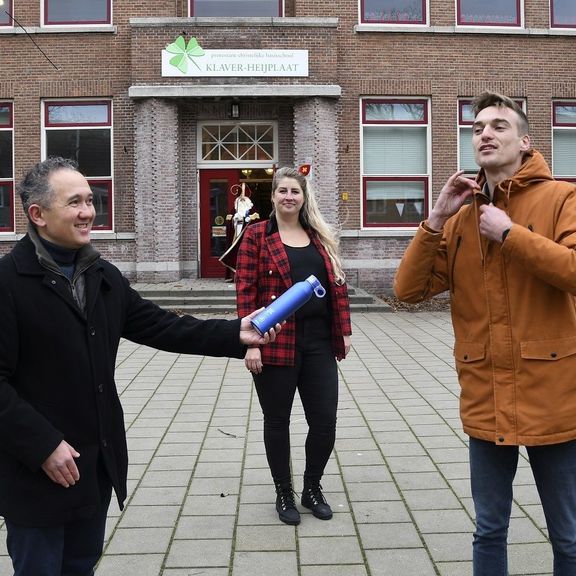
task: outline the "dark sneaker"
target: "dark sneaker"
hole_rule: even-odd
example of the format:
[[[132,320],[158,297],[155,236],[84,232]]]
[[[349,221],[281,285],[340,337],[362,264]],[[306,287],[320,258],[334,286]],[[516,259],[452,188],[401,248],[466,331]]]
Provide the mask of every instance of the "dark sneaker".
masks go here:
[[[323,520],[327,520],[331,519],[333,515],[332,511],[323,494],[321,485],[318,483],[313,484],[306,484],[303,491],[301,501],[302,506],[310,509],[315,517]]]
[[[291,525],[298,525],[301,519],[295,503],[294,494],[291,484],[284,485],[276,484],[276,490],[277,494],[276,503],[276,508],[280,520],[286,524]]]

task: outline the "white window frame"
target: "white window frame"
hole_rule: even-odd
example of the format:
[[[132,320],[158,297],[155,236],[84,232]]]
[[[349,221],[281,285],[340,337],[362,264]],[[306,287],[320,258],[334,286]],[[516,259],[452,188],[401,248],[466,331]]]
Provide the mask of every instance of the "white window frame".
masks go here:
[[[285,15],[285,11],[286,7],[285,4],[285,0],[277,0],[281,10],[281,15],[278,17],[284,17]],[[192,4],[194,0],[187,0],[188,10],[188,17],[197,17],[192,15]],[[224,19],[225,18],[230,16],[223,15]],[[250,17],[245,17],[248,18],[252,18]]]
[[[278,162],[278,151],[279,147],[278,138],[278,121],[202,121],[198,122],[197,139],[197,163],[199,168],[236,168],[240,167],[245,168],[268,168]],[[252,125],[271,126],[273,138],[273,159],[259,160],[240,159],[234,160],[204,160],[202,148],[202,133],[205,126],[239,127]]]
[[[576,138],[576,123],[572,124],[555,124],[555,108],[559,105],[568,105],[576,109],[576,99],[553,99],[551,107],[551,131],[552,167],[553,177],[557,179],[576,182],[576,165],[573,174],[558,174],[554,168],[554,147],[555,133],[558,131],[572,131]]]
[[[365,182],[380,178],[395,181],[401,181],[422,180],[424,184],[423,215],[422,220],[426,218],[431,208],[432,158],[431,144],[432,140],[432,131],[431,98],[424,96],[371,96],[359,98],[359,114],[360,167],[361,226],[361,230],[376,230],[413,231],[418,227],[420,222],[415,222],[409,225],[401,224],[367,224]],[[395,173],[374,175],[364,173],[364,127],[376,123],[364,123],[364,104],[371,101],[404,103],[412,101],[417,102],[425,102],[426,123],[398,122],[383,122],[382,124],[388,127],[400,126],[405,127],[414,126],[420,128],[426,126],[426,173],[420,174],[405,174]]]
[[[10,218],[11,222],[10,226],[3,230],[0,227],[0,235],[5,234],[13,234],[15,230],[15,213],[16,209],[15,202],[15,185],[14,159],[15,154],[14,137],[14,102],[10,100],[0,100],[0,105],[9,105],[11,117],[9,126],[5,127],[0,126],[0,132],[9,131],[12,135],[12,178],[0,178],[0,184],[8,183],[11,187],[11,196],[10,200],[11,204],[11,214]]]
[[[424,3],[425,15],[424,22],[420,23],[413,23],[401,22],[397,23],[391,22],[379,22],[363,21],[363,6],[366,0],[358,0],[358,23],[362,26],[371,26],[379,28],[383,27],[390,28],[406,27],[423,28],[430,26],[430,0],[424,0],[423,5]]]
[[[13,6],[14,0],[4,0],[4,5],[0,6],[0,10],[8,13],[13,15]],[[8,15],[8,23],[4,24],[0,23],[0,29],[8,29],[14,27],[14,22]]]
[[[554,11],[553,4],[554,0],[549,0],[549,24],[551,29],[557,29],[572,30],[576,28],[576,12],[575,10],[575,20],[574,24],[570,25],[558,25],[554,24],[553,19],[553,15]],[[576,4],[574,4],[574,8],[576,9]]]
[[[505,29],[507,28],[519,30],[525,28],[525,11],[524,0],[515,0],[517,4],[519,13],[519,22],[516,24],[503,24],[489,23],[485,24],[481,23],[464,23],[460,22],[460,6],[461,0],[455,0],[455,23],[458,28],[468,29],[472,28],[481,29]]]
[[[78,28],[109,27],[113,25],[113,4],[114,0],[105,0],[109,6],[109,21],[105,22],[83,22],[77,21],[66,23],[46,23],[46,3],[51,0],[40,0],[40,20],[42,28]]]
[[[102,228],[92,228],[92,234],[108,234],[115,231],[115,205],[114,148],[114,128],[113,119],[114,115],[113,104],[113,100],[110,98],[91,97],[93,98],[48,98],[41,101],[41,157],[44,161],[47,156],[47,131],[65,130],[75,127],[79,129],[109,128],[110,132],[110,165],[111,175],[86,176],[88,182],[93,181],[96,183],[105,181],[110,183],[109,212],[109,221],[110,227]],[[58,103],[64,103],[72,105],[91,102],[108,103],[110,120],[108,124],[104,125],[92,125],[86,126],[70,124],[60,127],[47,127],[46,124],[47,105]]]

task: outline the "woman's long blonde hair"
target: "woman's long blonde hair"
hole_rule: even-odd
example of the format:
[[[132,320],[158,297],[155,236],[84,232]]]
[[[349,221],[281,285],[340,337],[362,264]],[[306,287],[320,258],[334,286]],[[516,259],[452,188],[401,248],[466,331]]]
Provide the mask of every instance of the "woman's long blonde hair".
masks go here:
[[[286,178],[296,179],[303,191],[304,198],[304,202],[299,214],[299,219],[304,228],[309,228],[315,232],[318,238],[326,250],[332,264],[337,283],[342,285],[345,281],[345,274],[343,270],[339,254],[339,241],[331,226],[326,222],[319,209],[314,190],[307,178],[296,169],[292,167],[284,167],[277,170],[274,175],[272,183],[272,194],[277,189],[281,179]],[[275,208],[273,204],[271,216],[275,216]]]

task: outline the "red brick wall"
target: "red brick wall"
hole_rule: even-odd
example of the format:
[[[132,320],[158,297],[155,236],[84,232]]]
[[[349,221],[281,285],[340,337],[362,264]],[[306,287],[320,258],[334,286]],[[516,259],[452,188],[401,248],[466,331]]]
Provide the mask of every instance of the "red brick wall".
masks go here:
[[[395,260],[400,258],[409,238],[400,234],[367,237],[361,230],[361,172],[359,102],[362,96],[418,96],[431,98],[430,120],[432,164],[431,193],[434,198],[445,180],[457,168],[457,99],[490,89],[526,99],[534,144],[551,161],[550,115],[552,98],[576,98],[576,45],[573,34],[549,34],[549,0],[524,0],[524,25],[540,33],[499,34],[488,31],[482,34],[468,33],[367,31],[358,31],[358,3],[354,0],[285,0],[286,16],[339,19],[337,28],[320,24],[316,27],[252,26],[248,20],[241,25],[204,26],[193,19],[157,27],[129,26],[129,18],[188,16],[187,0],[163,0],[152,2],[114,0],[113,22],[118,33],[35,34],[34,39],[58,67],[56,71],[24,34],[0,34],[0,98],[14,99],[15,178],[40,158],[40,124],[41,98],[110,97],[114,100],[115,232],[136,233],[135,206],[133,102],[128,96],[128,87],[140,84],[216,83],[223,84],[338,84],[343,94],[336,104],[334,152],[325,153],[330,130],[310,133],[312,140],[304,145],[294,141],[294,100],[279,98],[242,100],[242,119],[278,120],[280,128],[280,163],[297,162],[307,147],[322,165],[317,171],[337,189],[332,191],[344,230],[352,234],[342,239],[343,256],[349,260],[375,261],[374,267],[349,270],[350,276],[366,287],[389,290]],[[161,78],[159,51],[181,33],[197,37],[202,46],[213,48],[307,48],[310,52],[310,76],[306,78],[243,78],[201,79]],[[177,105],[180,149],[178,186],[181,202],[179,258],[191,262],[197,258],[195,132],[198,119],[227,119],[229,100],[182,100]],[[432,29],[448,30],[455,25],[455,1],[429,0],[429,18]],[[136,248],[133,240],[94,240],[101,252],[119,262],[134,262]],[[15,16],[26,28],[40,25],[39,0],[14,1]],[[25,232],[25,216],[16,208],[16,231]],[[0,254],[10,250],[11,242],[0,242]],[[343,191],[348,193],[348,202],[341,199]],[[321,121],[328,123],[321,108]]]

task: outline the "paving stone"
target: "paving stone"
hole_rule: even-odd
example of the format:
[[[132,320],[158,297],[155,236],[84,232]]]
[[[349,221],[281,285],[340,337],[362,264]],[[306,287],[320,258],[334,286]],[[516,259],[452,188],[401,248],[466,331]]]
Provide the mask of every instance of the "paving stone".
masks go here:
[[[325,565],[332,564],[336,565],[351,564],[357,564],[363,561],[361,550],[358,541],[356,537],[301,537],[299,541],[300,562],[304,565]]]
[[[173,568],[184,567],[189,568],[222,567],[228,567],[231,558],[232,540],[226,539],[203,539],[201,540],[174,540],[172,544],[166,560],[166,568]]]
[[[366,553],[369,568],[372,576],[435,576],[435,571],[432,563],[427,553],[422,549],[393,549],[389,550],[367,550]]]
[[[236,551],[296,551],[296,541],[294,528],[284,525],[277,526],[270,526],[263,530],[258,526],[238,526],[236,535],[235,548]]]
[[[292,576],[297,574],[297,560],[295,552],[238,552],[234,557],[232,576]]]

